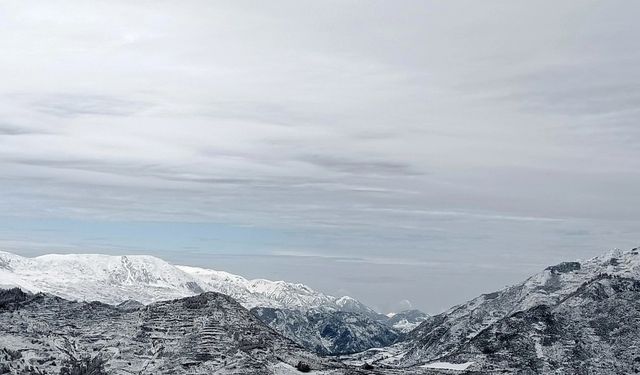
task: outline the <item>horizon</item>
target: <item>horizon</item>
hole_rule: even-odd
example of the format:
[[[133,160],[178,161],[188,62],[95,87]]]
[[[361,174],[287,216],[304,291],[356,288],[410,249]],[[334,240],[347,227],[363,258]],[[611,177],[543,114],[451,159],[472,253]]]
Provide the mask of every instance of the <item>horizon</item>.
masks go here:
[[[82,252],[122,255],[132,252],[155,256],[172,263],[225,271],[245,277],[298,282],[331,295],[349,295],[383,313],[409,306],[435,314],[482,294],[501,289],[561,261],[591,258],[613,248],[629,249],[639,245],[640,215],[634,206],[640,191],[640,130],[637,123],[640,98],[639,3],[581,1],[518,3],[496,1],[314,2],[278,1],[270,4],[249,1],[83,2],[71,0],[53,3],[7,2],[0,4],[0,46],[4,52],[0,67],[0,249],[22,256]]]
[[[528,275],[524,278],[516,281],[499,289],[482,291],[472,297],[436,311],[422,310],[418,307],[413,305],[408,301],[404,304],[400,303],[392,310],[385,310],[381,309],[377,306],[369,304],[367,301],[360,300],[357,296],[331,293],[308,284],[294,280],[280,279],[272,279],[261,277],[249,277],[222,269],[218,269],[200,265],[185,264],[172,262],[157,255],[142,253],[120,254],[111,254],[95,252],[91,253],[72,253],[68,252],[52,253],[44,253],[36,255],[21,255],[0,249],[0,253],[5,253],[22,256],[26,258],[36,258],[49,255],[67,255],[71,256],[78,255],[88,255],[111,256],[117,257],[120,256],[136,256],[151,257],[167,263],[178,268],[182,266],[200,268],[218,272],[226,272],[243,278],[248,281],[263,280],[271,282],[284,282],[294,284],[302,284],[318,292],[337,298],[349,297],[358,300],[368,306],[373,308],[376,312],[389,316],[403,311],[412,310],[419,310],[432,315],[440,314],[483,294],[496,292],[516,285],[556,264],[549,264]],[[638,249],[637,247],[627,249],[613,248],[589,258],[565,259],[558,263],[575,261],[582,262],[606,255],[612,252],[620,251],[624,253],[631,252]]]

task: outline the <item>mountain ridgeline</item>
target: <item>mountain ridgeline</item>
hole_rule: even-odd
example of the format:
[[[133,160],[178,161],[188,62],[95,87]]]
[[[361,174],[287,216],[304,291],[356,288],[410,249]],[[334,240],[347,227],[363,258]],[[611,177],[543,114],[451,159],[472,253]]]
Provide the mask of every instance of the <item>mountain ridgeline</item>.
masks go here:
[[[410,332],[402,341],[382,350],[369,350],[344,359],[351,363],[372,363],[397,367],[413,366],[438,361],[448,363],[468,363],[466,371],[484,373],[558,374],[626,374],[640,371],[640,350],[632,343],[640,342],[640,256],[637,248],[626,252],[616,251],[582,262],[566,262],[550,267],[520,283],[497,292],[482,295],[466,303],[456,306],[441,314],[429,317],[417,328]]]
[[[70,254],[64,255],[52,254],[32,258],[28,258],[0,251],[0,286],[14,286],[33,292],[46,292],[66,298],[117,304],[129,300],[135,300],[144,304],[195,295],[207,291],[212,291],[229,295],[245,307],[268,307],[302,309],[318,307],[328,307],[339,309],[338,298],[313,290],[306,285],[261,279],[251,280],[225,272],[194,267],[176,266],[156,257],[143,255],[114,256],[95,254]],[[368,313],[370,309],[366,308],[363,312]]]

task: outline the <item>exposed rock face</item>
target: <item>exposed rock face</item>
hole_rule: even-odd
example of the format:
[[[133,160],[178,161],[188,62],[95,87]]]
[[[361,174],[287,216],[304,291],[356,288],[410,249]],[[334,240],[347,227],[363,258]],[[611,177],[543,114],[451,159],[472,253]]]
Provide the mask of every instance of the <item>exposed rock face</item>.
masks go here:
[[[127,300],[117,305],[116,307],[122,310],[127,311],[132,311],[144,308],[145,305],[137,301],[133,300]]]
[[[17,288],[12,289],[0,289],[0,311],[12,311],[20,307],[22,302],[26,301],[30,295]]]
[[[401,335],[383,323],[373,320],[361,314],[322,309],[315,309],[304,312],[299,311],[268,308],[255,308],[250,311],[264,323],[280,333],[298,343],[309,350],[322,355],[333,355],[359,352],[374,347],[383,347],[393,344]]]
[[[553,274],[566,273],[579,270],[581,269],[581,264],[578,262],[563,262],[559,264],[554,266],[550,266],[545,269],[548,270]]]

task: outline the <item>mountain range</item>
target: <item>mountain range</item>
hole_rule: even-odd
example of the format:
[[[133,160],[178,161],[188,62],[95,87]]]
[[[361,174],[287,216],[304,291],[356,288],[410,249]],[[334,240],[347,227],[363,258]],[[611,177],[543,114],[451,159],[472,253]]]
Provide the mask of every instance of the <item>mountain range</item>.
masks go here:
[[[625,252],[616,250],[585,261],[572,261],[550,266],[520,283],[495,292],[484,294],[437,315],[425,316],[417,311],[377,320],[380,314],[339,310],[359,305],[356,300],[329,297],[329,304],[304,308],[253,306],[251,312],[229,295],[212,292],[144,305],[134,300],[121,301],[118,306],[95,302],[75,302],[49,294],[34,294],[12,289],[0,293],[0,360],[11,364],[7,372],[17,374],[37,366],[62,374],[80,361],[97,361],[114,373],[152,369],[151,373],[196,373],[200,372],[284,374],[311,371],[320,374],[433,374],[450,373],[485,374],[627,374],[640,372],[640,297],[640,254],[638,248]],[[129,266],[130,273],[108,271],[124,291],[132,280],[142,280],[151,285],[178,285],[196,295],[192,281],[200,288],[207,284],[194,277],[179,279],[174,275],[160,276]],[[43,280],[32,276],[26,278],[24,258],[4,254],[0,259],[2,285],[22,274],[27,280]],[[416,329],[405,332],[393,327],[396,323],[420,319]],[[121,268],[94,264],[96,270]],[[277,294],[279,301],[300,301]],[[82,282],[67,275],[75,284]],[[67,288],[65,294],[79,289]]]
[[[229,295],[247,308],[258,307],[267,307],[305,309],[317,307],[329,307],[341,309],[337,302],[341,299],[310,289],[307,285],[261,279],[251,280],[225,272],[186,266],[175,266],[157,257],[142,255],[115,256],[96,254],[50,254],[32,258],[28,258],[5,252],[0,252],[0,285],[9,286],[16,286],[29,291],[50,293],[68,299],[78,299],[116,304],[129,300],[135,300],[144,304],[194,295],[207,291],[213,291]],[[369,313],[369,309],[365,308],[362,312]]]
[[[95,254],[54,254],[28,258],[5,252],[0,252],[0,287],[17,287],[30,292],[45,292],[70,300],[96,301],[115,305],[134,301],[144,304],[190,296],[210,291],[228,295],[248,309],[265,308],[281,311],[277,316],[294,315],[301,319],[314,316],[313,324],[309,320],[305,330],[289,326],[286,320],[268,320],[267,324],[298,343],[319,354],[345,354],[395,342],[406,327],[407,322],[399,321],[397,330],[393,325],[395,321],[351,297],[345,296],[338,298],[316,291],[303,284],[259,279],[251,280],[225,272],[189,266],[176,266],[156,257],[141,255],[115,256]],[[340,327],[340,334],[328,332],[327,326]],[[269,315],[257,315],[262,320]],[[419,321],[414,319],[411,324],[417,325]],[[364,330],[358,327],[369,327]]]

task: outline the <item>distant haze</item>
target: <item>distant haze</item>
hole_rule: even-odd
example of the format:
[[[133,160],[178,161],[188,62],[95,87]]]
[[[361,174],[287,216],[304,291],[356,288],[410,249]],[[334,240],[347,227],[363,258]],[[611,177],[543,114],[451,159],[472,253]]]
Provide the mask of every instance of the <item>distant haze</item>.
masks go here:
[[[224,270],[246,276],[302,282],[330,294],[348,294],[385,312],[414,307],[435,313],[483,292],[493,291],[561,260],[590,257],[615,247],[636,247],[640,231],[640,3],[631,1],[286,1],[233,1],[5,1],[0,7],[0,249],[28,256],[56,252],[156,255],[174,263]]]

